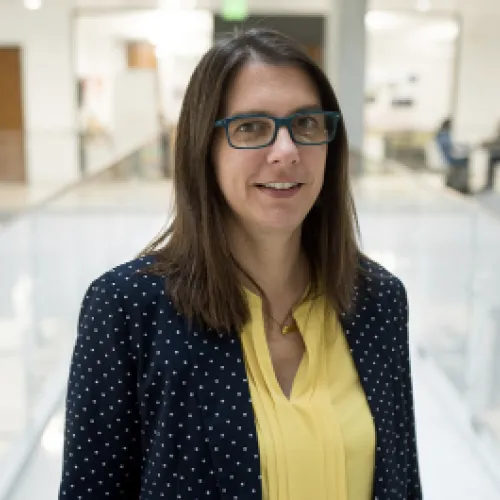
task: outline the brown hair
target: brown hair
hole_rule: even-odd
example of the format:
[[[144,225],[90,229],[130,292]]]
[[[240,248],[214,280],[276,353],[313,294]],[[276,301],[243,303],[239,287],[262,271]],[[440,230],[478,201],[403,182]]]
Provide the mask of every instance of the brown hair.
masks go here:
[[[155,256],[155,263],[146,270],[165,276],[168,293],[179,313],[208,327],[221,331],[239,330],[249,318],[248,306],[238,277],[238,266],[231,254],[224,232],[224,211],[228,208],[218,185],[211,158],[211,150],[214,138],[214,122],[222,116],[229,86],[240,68],[249,61],[258,61],[274,65],[298,66],[309,75],[318,89],[323,110],[340,111],[337,98],[325,74],[305,53],[298,44],[284,35],[269,29],[251,29],[217,42],[203,57],[193,73],[187,88],[176,131],[174,170],[175,213],[170,225],[142,254]],[[328,146],[324,183],[317,202],[305,218],[302,230],[302,244],[311,269],[311,291],[323,290],[335,310],[340,313],[348,311],[358,270],[359,254],[357,243],[357,219],[349,182],[348,149],[345,126],[341,119],[335,138]]]

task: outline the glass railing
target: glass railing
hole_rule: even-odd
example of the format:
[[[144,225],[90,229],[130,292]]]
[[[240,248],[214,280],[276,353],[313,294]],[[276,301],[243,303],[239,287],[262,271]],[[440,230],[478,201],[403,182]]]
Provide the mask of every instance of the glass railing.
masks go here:
[[[410,304],[410,323],[412,339],[419,353],[436,365],[458,402],[459,415],[450,415],[451,420],[466,424],[477,437],[490,461],[495,477],[500,479],[500,267],[498,263],[500,252],[500,213],[490,209],[491,197],[468,198],[443,188],[438,175],[418,174],[395,165],[390,176],[378,175],[375,182],[360,178],[356,185],[357,199],[364,245],[367,252],[401,277],[407,287]]]
[[[69,355],[73,344],[80,304],[86,289],[93,279],[114,265],[132,258],[153,238],[166,222],[171,197],[169,180],[163,177],[159,142],[152,142],[107,169],[101,174],[56,194],[52,193],[48,199],[9,213],[0,229],[0,499],[15,480],[31,450],[37,443],[44,426],[63,396],[67,377]]]
[[[152,144],[95,178],[61,194],[38,208],[19,217],[0,229],[0,499],[8,484],[13,483],[31,449],[37,444],[45,424],[64,396],[70,351],[73,344],[81,300],[91,280],[114,265],[134,257],[164,225],[171,207],[171,182],[162,180],[158,158],[158,144]],[[497,256],[500,249],[500,217],[480,204],[442,188],[440,181],[407,171],[397,165],[366,163],[354,180],[355,191],[365,251],[401,277],[407,288],[409,297],[412,346],[435,365],[460,403],[461,414],[475,434],[493,450],[500,450],[500,295],[500,271],[497,265]],[[491,471],[500,475],[499,459]]]
[[[75,190],[85,182],[90,182],[101,179],[116,180],[132,179],[151,180],[170,177],[170,145],[168,140],[151,135],[137,145],[142,136],[131,137],[123,132],[110,138],[105,137],[83,138],[71,131],[56,133],[46,131],[26,132],[14,132],[0,129],[0,227],[13,217],[31,210],[35,210],[42,204],[61,197],[66,192]]]

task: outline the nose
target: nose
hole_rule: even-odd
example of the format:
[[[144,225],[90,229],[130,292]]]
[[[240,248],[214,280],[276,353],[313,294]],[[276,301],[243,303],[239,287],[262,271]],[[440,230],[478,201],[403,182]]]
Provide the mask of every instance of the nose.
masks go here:
[[[283,126],[278,130],[276,138],[273,144],[271,145],[268,158],[269,163],[286,165],[287,164],[294,164],[299,162],[299,152],[297,146],[292,139],[287,128]]]

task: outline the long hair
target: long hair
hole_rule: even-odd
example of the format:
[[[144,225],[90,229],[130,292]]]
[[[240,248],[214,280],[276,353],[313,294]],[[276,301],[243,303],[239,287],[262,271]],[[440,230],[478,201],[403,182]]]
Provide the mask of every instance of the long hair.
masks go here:
[[[331,111],[340,111],[336,96],[325,74],[297,43],[279,32],[267,29],[251,29],[215,43],[198,64],[187,87],[177,127],[174,156],[174,184],[175,210],[172,221],[166,230],[157,237],[142,254],[155,256],[155,262],[147,271],[165,276],[167,292],[179,313],[209,328],[224,332],[240,329],[249,318],[248,306],[240,283],[238,266],[231,254],[224,228],[225,212],[229,209],[217,182],[211,154],[214,137],[214,122],[223,116],[228,89],[238,71],[249,61],[259,61],[267,64],[298,67],[308,74],[317,87],[323,109]],[[302,230],[302,245],[311,270],[311,291],[322,291],[338,313],[347,312],[350,308],[354,285],[359,271],[359,251],[357,241],[357,219],[349,181],[349,156],[345,125],[341,119],[334,139],[328,146],[324,182],[317,201],[304,220]]]

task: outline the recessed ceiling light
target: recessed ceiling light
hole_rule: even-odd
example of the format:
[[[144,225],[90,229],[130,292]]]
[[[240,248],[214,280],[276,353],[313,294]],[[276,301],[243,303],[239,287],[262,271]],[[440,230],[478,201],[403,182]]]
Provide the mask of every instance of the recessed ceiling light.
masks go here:
[[[42,0],[24,0],[24,7],[29,10],[39,10],[42,6]]]
[[[431,0],[417,0],[416,3],[416,7],[415,5],[416,10],[420,11],[421,12],[428,12],[431,8],[432,7]]]

